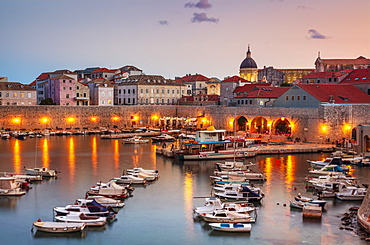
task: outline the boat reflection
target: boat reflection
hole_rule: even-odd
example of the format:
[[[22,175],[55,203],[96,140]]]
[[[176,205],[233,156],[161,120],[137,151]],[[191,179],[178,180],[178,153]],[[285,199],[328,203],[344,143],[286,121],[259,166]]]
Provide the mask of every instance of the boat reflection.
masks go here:
[[[84,231],[80,232],[64,233],[51,233],[39,231],[37,231],[33,233],[33,237],[36,238],[60,238],[77,239],[84,239],[87,235],[88,234]]]
[[[18,139],[17,138],[14,142],[13,151],[14,156],[13,159],[14,172],[16,173],[20,173],[21,171],[21,164],[20,147],[20,143]]]

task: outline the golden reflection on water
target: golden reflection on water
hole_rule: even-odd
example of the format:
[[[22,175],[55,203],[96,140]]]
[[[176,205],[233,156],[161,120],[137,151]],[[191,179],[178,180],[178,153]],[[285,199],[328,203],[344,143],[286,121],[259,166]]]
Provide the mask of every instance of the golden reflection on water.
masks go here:
[[[68,141],[68,159],[70,174],[70,178],[72,182],[73,182],[75,174],[75,150],[74,139],[72,136]]]
[[[193,203],[193,188],[194,190],[193,174],[190,172],[186,172],[184,180],[184,211],[186,215],[187,228],[187,232],[193,231],[194,229],[194,224],[192,215]]]
[[[291,188],[294,180],[294,174],[296,170],[296,157],[292,155],[288,155],[286,158],[286,165],[285,170],[286,172],[285,177],[285,181],[287,188]]]
[[[113,144],[114,156],[113,154],[114,162],[114,167],[116,170],[119,169],[119,162],[120,150],[120,146],[119,148],[120,144],[118,139],[114,140]]]
[[[133,150],[134,155],[132,155],[131,160],[132,158],[133,168],[138,168],[139,166],[139,157],[137,149]]]
[[[19,141],[17,138],[14,142],[13,152],[14,156],[13,160],[14,168],[14,172],[16,173],[20,173],[21,171],[21,165],[20,148]]]
[[[92,161],[92,166],[94,175],[98,174],[97,173],[98,156],[97,153],[97,139],[95,135],[92,139],[92,147],[91,151],[92,151],[91,157]]]
[[[46,138],[41,139],[43,140],[42,145],[42,159],[43,167],[48,168],[49,168],[50,163],[49,150],[48,139]]]

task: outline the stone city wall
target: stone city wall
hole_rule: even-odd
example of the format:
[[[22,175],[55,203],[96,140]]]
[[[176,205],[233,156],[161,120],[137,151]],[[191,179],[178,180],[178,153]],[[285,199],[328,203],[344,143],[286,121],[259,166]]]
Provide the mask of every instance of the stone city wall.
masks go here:
[[[159,125],[159,119],[167,118],[164,123],[168,125],[170,123],[169,118],[196,118],[202,115],[203,120],[198,120],[198,128],[205,128],[210,125],[214,125],[218,129],[225,129],[229,131],[233,131],[233,125],[231,122],[236,118],[243,116],[250,122],[257,117],[264,117],[272,127],[277,120],[283,117],[292,125],[292,137],[298,137],[305,141],[321,143],[333,142],[345,138],[350,139],[352,129],[359,125],[370,125],[370,105],[337,105],[330,104],[323,105],[318,108],[267,108],[245,107],[205,106],[177,106],[173,105],[165,106],[156,105],[126,106],[25,106],[0,106],[0,128],[3,130],[9,128],[12,130],[17,130],[21,129],[32,130],[36,128],[77,128],[111,127],[116,126],[119,128],[142,127],[146,126],[153,127]],[[71,117],[75,119],[72,122],[67,119]],[[96,121],[91,120],[92,117],[97,117]],[[49,118],[42,122],[41,118]],[[13,118],[20,118],[15,122]],[[269,136],[273,139],[273,134]]]
[[[367,230],[367,232],[370,232],[370,192],[368,191],[358,211],[358,221],[361,225],[363,228]]]

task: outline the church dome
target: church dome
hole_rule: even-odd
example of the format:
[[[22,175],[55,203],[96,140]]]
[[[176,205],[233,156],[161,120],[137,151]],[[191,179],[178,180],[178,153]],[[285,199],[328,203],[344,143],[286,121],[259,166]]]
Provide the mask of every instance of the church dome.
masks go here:
[[[257,69],[257,65],[253,58],[251,58],[251,54],[249,46],[248,45],[248,49],[246,57],[242,62],[240,66],[240,69],[250,69],[252,68]]]

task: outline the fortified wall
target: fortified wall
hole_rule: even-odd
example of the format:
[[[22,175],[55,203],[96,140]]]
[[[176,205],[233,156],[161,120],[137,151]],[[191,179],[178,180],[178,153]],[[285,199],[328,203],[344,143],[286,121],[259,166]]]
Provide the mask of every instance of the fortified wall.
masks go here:
[[[361,225],[363,228],[367,230],[367,232],[370,232],[370,192],[368,191],[358,211],[358,221]]]
[[[19,129],[29,130],[50,128],[54,129],[59,128],[64,129],[105,127],[110,128],[114,127],[123,128],[142,127],[146,126],[153,127],[164,125],[170,128],[178,124],[180,120],[183,127],[186,119],[196,121],[197,129],[203,129],[212,124],[218,129],[225,129],[229,131],[234,131],[234,123],[239,117],[244,117],[246,121],[251,123],[258,118],[263,118],[271,133],[263,136],[273,139],[274,128],[278,120],[287,120],[291,129],[291,138],[299,137],[302,141],[321,143],[334,142],[338,140],[354,138],[357,125],[370,125],[370,105],[346,105],[324,104],[316,108],[266,108],[211,106],[142,105],[138,106],[111,106],[107,107],[99,106],[0,106],[0,129],[21,130]]]

